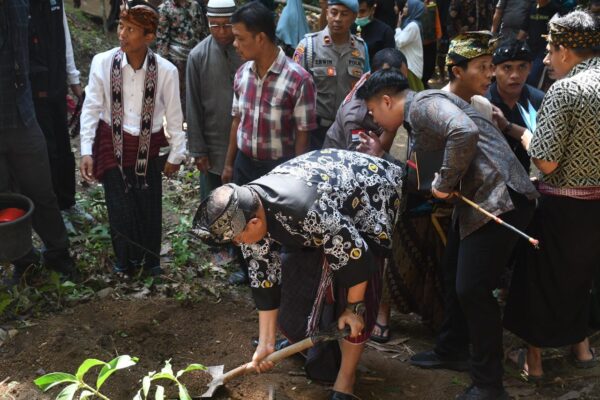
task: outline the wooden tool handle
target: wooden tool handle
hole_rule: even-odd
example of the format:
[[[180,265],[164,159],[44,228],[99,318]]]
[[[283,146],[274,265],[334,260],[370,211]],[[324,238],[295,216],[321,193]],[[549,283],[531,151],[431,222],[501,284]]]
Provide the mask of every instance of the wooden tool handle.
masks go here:
[[[277,363],[297,353],[312,347],[313,343],[312,338],[308,337],[299,342],[293,344],[273,353],[270,354],[263,360]],[[223,384],[237,377],[254,371],[254,368],[251,367],[251,363],[246,363],[230,371],[223,375]]]
[[[311,337],[308,337],[299,342],[293,344],[286,347],[267,356],[263,361],[270,361],[274,363],[277,363],[290,356],[310,348],[314,345]]]

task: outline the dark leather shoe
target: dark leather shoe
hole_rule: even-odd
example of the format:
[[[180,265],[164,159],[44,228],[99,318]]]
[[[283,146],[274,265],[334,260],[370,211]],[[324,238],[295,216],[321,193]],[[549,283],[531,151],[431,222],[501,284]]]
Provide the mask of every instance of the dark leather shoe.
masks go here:
[[[241,270],[234,272],[229,276],[228,282],[232,285],[241,285],[249,283],[249,278],[246,272]]]
[[[14,271],[12,276],[4,281],[4,284],[9,287],[15,286],[21,283],[29,284],[33,283],[32,280],[35,280],[35,275],[39,275],[40,269],[42,262],[42,255],[36,248],[32,248],[26,255],[17,260],[11,261],[14,266]]]
[[[411,365],[427,369],[447,369],[457,371],[469,371],[469,363],[467,358],[455,357],[443,357],[441,356],[433,350],[429,350],[415,354],[410,359]]]
[[[64,253],[58,256],[51,258],[44,256],[44,266],[61,274],[65,279],[73,281],[80,281],[80,276],[72,257],[69,254],[66,250]]]
[[[351,394],[344,393],[333,390],[330,400],[360,400],[359,398]]]
[[[507,392],[502,388],[484,388],[472,385],[463,393],[456,397],[457,400],[509,400],[509,396]]]

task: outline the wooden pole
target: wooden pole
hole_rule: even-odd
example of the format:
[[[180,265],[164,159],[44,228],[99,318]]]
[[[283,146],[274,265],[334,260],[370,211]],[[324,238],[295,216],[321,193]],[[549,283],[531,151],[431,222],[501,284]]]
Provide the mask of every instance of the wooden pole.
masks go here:
[[[518,234],[528,240],[528,242],[532,244],[534,248],[539,249],[539,240],[533,238],[529,236],[515,227],[505,222],[500,218],[496,216],[484,209],[474,202],[457,192],[453,193],[460,199],[469,205],[490,218],[500,225],[502,225]]]

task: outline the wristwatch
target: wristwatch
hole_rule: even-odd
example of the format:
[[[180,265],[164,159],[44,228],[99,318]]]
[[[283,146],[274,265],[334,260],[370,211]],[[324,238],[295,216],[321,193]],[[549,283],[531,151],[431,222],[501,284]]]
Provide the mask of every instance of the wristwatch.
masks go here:
[[[363,316],[366,310],[366,307],[364,301],[360,301],[358,302],[352,303],[348,303],[347,307],[346,305],[346,310],[350,311],[355,314],[361,316]]]

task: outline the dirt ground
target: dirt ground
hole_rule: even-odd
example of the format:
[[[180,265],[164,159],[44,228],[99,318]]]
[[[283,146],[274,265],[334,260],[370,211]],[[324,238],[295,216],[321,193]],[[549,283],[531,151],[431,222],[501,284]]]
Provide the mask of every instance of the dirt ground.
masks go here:
[[[115,373],[105,384],[106,394],[112,399],[131,399],[140,386],[140,380],[147,372],[159,370],[169,358],[175,371],[191,363],[210,365],[224,364],[227,371],[249,360],[253,351],[250,341],[257,331],[257,318],[247,292],[236,289],[223,296],[219,303],[206,302],[185,307],[173,300],[152,298],[140,300],[110,298],[96,299],[56,314],[33,320],[0,348],[0,399],[36,400],[54,398],[59,390],[52,390],[49,395],[40,393],[31,382],[41,374],[58,371],[73,373],[85,358],[98,358],[106,361],[123,354],[139,357],[139,363],[134,367]],[[414,316],[394,315],[392,327],[394,332],[391,344],[382,351],[369,346],[359,368],[356,394],[363,399],[452,399],[469,384],[468,374],[445,371],[425,371],[409,366],[407,359],[414,352],[428,348],[434,342],[431,334]],[[299,357],[286,360],[269,373],[244,377],[232,382],[217,392],[214,399],[237,399],[252,400],[265,399],[324,400],[328,398],[328,386],[313,382],[305,378]],[[552,359],[549,382],[540,388],[526,384],[507,374],[506,386],[513,398],[536,399],[600,399],[600,381],[593,369],[584,375],[567,368],[562,356]],[[201,395],[202,387],[188,381],[191,395]],[[86,378],[93,383],[96,370],[91,370]]]

